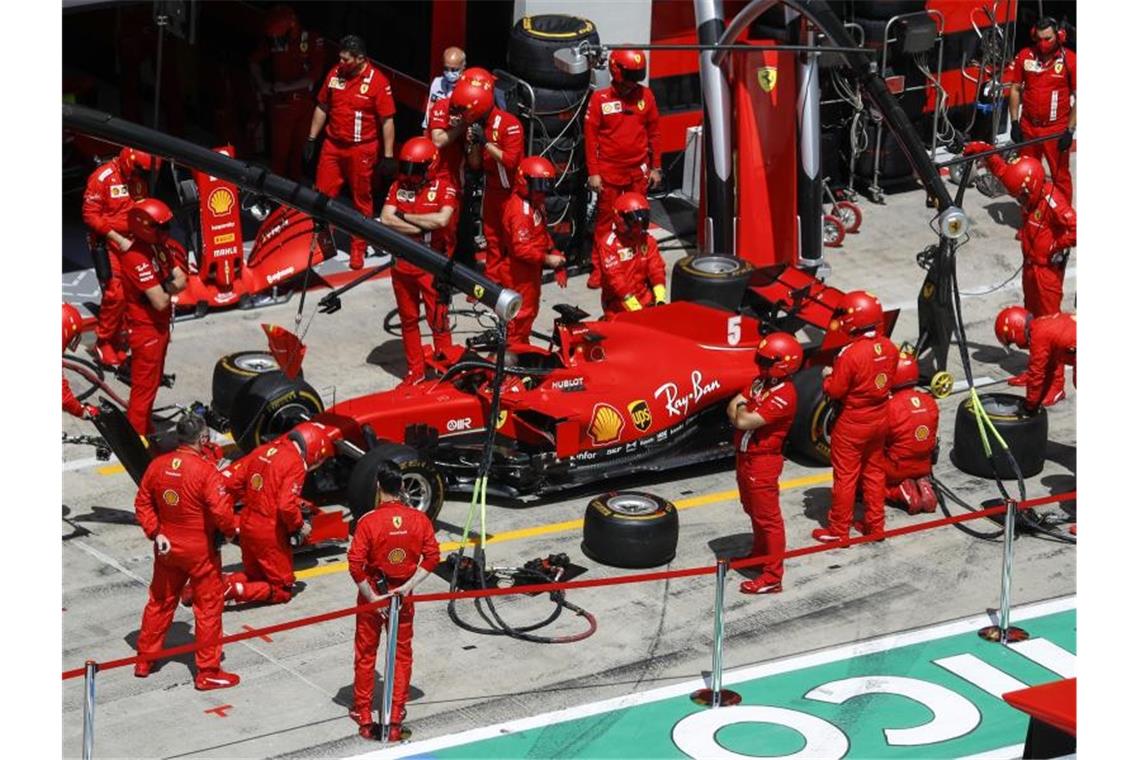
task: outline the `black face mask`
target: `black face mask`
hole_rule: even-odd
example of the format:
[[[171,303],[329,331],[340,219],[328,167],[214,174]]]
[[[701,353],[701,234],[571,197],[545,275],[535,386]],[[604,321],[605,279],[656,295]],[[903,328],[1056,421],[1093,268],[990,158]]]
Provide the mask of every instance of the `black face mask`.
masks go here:
[[[634,228],[639,228],[643,230],[647,229],[650,221],[650,210],[641,209],[633,211],[621,213],[627,227]]]
[[[399,161],[399,173],[407,177],[409,181],[420,183],[426,178],[429,163],[404,161]]]
[[[530,193],[539,194],[548,194],[553,192],[554,188],[554,182],[553,178],[539,177],[528,177],[528,189]]]

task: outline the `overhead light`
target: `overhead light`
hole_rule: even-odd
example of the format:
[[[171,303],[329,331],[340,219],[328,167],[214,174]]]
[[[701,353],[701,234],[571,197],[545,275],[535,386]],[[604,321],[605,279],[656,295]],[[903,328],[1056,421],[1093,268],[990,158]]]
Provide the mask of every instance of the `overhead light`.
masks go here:
[[[938,220],[938,228],[941,235],[955,241],[966,235],[969,229],[968,217],[963,210],[952,205],[939,215]]]

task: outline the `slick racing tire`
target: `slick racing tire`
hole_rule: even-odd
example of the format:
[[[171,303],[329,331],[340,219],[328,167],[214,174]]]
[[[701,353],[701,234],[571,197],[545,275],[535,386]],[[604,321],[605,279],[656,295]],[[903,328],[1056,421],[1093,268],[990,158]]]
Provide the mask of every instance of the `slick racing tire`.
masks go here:
[[[219,359],[215,365],[212,381],[211,407],[214,412],[228,419],[231,414],[234,399],[247,382],[262,374],[280,369],[276,360],[269,351],[251,350],[226,355]],[[297,376],[303,378],[303,371]]]
[[[442,507],[445,488],[442,476],[435,466],[411,447],[389,442],[380,442],[356,462],[350,474],[346,494],[347,505],[356,521],[375,507],[377,496],[376,472],[381,462],[390,461],[398,466],[403,476],[403,500],[410,506],[424,513],[434,522]]]
[[[648,568],[667,564],[674,558],[678,540],[679,526],[676,508],[671,502],[646,492],[627,491],[608,493],[595,497],[587,506],[584,520],[582,550],[586,556],[599,563],[619,568]]]
[[[273,370],[256,376],[240,389],[234,398],[230,420],[232,436],[239,449],[245,453],[287,432],[299,423],[324,411],[324,405],[318,393],[310,385],[300,378],[289,379],[280,370]]]
[[[792,451],[814,463],[826,466],[830,464],[830,442],[832,430],[838,413],[836,405],[822,391],[822,367],[813,367],[796,373],[792,379],[798,397],[796,413],[787,437],[788,444]]]
[[[703,303],[735,311],[740,307],[754,269],[748,261],[731,256],[713,254],[698,256],[686,256],[676,262],[672,272],[671,301],[687,301]]]
[[[1048,413],[1043,408],[1031,413],[1026,411],[1023,397],[1007,393],[978,394],[983,408],[1006,443],[1024,478],[1035,476],[1043,470],[1048,436]],[[958,407],[954,432],[954,443],[950,459],[957,468],[969,474],[986,478],[995,477],[994,469],[987,458],[981,441],[971,399],[967,398]],[[996,476],[1004,480],[1015,479],[1016,475],[996,440],[990,439],[997,467]]]
[[[599,44],[599,35],[592,21],[558,13],[533,16],[525,16],[516,23],[510,32],[507,56],[508,69],[511,73],[531,84],[553,89],[581,90],[590,86],[590,70],[579,74],[567,74],[556,67],[553,56],[556,51],[563,48],[575,47],[584,40],[595,45]]]
[[[845,236],[845,228],[841,220],[831,215],[823,215],[823,243],[826,247],[835,248],[841,247]]]

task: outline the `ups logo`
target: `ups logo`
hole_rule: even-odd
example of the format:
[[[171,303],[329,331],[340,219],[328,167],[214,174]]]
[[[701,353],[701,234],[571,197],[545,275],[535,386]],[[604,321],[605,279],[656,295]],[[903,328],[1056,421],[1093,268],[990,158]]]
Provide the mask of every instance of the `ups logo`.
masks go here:
[[[647,403],[643,400],[638,400],[629,404],[627,408],[629,412],[631,420],[638,431],[644,432],[650,428],[652,424],[652,415]]]

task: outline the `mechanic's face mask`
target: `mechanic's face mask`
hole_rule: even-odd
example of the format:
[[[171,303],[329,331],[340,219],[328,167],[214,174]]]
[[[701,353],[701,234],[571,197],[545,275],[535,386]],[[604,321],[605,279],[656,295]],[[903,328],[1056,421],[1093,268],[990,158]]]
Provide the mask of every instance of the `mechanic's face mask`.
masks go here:
[[[1057,42],[1055,34],[1047,39],[1043,39],[1039,38],[1036,43],[1036,48],[1039,54],[1043,56],[1051,55],[1057,51]]]
[[[443,74],[445,80],[451,84],[455,84],[459,79],[462,72],[462,68],[445,68]]]
[[[358,73],[363,65],[363,61],[342,61],[337,68],[338,78],[345,80],[350,79]]]
[[[650,211],[642,209],[621,214],[623,220],[628,234],[639,237],[643,235],[648,228],[649,223]]]
[[[554,179],[545,177],[528,177],[528,190],[532,196],[539,195],[544,196],[554,191]]]

